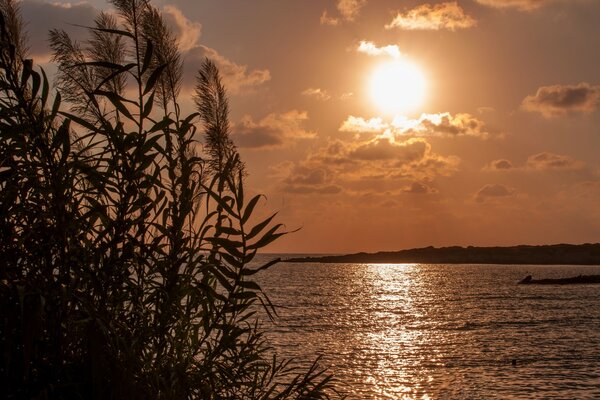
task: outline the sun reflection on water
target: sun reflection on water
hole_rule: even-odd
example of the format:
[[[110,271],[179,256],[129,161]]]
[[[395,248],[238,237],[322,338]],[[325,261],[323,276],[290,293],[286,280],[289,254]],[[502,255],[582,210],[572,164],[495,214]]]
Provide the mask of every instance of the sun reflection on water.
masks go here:
[[[422,317],[422,312],[416,306],[411,292],[418,289],[419,283],[418,264],[369,264],[366,276],[365,282],[370,288],[371,293],[370,300],[373,304],[375,311],[372,316],[378,321],[379,330],[375,332],[370,332],[357,339],[364,342],[373,353],[378,355],[377,360],[376,375],[369,376],[367,380],[384,398],[405,399],[430,399],[429,395],[425,393],[415,393],[416,385],[413,374],[416,366],[413,362],[422,360],[412,360],[407,366],[407,360],[404,356],[410,349],[411,344],[421,343],[428,338],[424,334],[409,323],[408,316]],[[426,380],[433,380],[431,376]]]
[[[600,315],[595,288],[575,288],[563,293],[551,288],[525,288],[514,283],[528,272],[527,266],[457,266],[422,264],[290,264],[275,268],[261,285],[279,308],[279,320],[267,331],[279,355],[305,361],[308,366],[319,354],[323,355],[322,364],[340,379],[337,386],[350,400],[468,398],[509,398],[530,399],[543,391],[545,397],[564,398],[600,398]],[[570,265],[569,274],[587,273]],[[512,366],[511,359],[518,359],[517,367]]]

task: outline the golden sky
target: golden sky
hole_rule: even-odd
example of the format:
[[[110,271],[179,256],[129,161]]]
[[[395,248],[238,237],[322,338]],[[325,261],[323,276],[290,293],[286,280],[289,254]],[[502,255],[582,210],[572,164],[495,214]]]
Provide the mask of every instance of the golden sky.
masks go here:
[[[294,0],[179,0],[155,2],[176,32],[186,65],[184,97],[192,93],[195,71],[205,55],[218,63],[230,95],[233,138],[247,164],[249,189],[266,195],[262,212],[279,211],[278,219],[290,229],[302,228],[271,246],[269,251],[331,253],[388,250],[435,245],[496,245],[599,242],[600,238],[600,28],[600,0],[483,0],[437,1],[338,0],[322,1]],[[36,60],[50,70],[46,30],[60,27],[78,36],[82,32],[70,24],[88,25],[98,10],[111,8],[106,1],[75,2],[22,0],[21,4],[31,38],[31,52]]]

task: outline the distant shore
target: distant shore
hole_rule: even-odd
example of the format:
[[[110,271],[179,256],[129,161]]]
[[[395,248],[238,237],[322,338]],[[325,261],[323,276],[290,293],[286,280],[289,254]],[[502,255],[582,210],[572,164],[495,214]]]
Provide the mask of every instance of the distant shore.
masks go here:
[[[429,247],[387,252],[367,253],[358,253],[343,255],[293,258],[282,260],[286,262],[295,262],[304,263],[309,262],[332,263],[437,263],[460,264],[528,264],[551,265],[555,264],[572,265],[600,265],[600,243],[589,244],[570,244],[540,245],[539,246],[523,245],[507,247],[461,247],[457,246],[436,248],[431,246]]]

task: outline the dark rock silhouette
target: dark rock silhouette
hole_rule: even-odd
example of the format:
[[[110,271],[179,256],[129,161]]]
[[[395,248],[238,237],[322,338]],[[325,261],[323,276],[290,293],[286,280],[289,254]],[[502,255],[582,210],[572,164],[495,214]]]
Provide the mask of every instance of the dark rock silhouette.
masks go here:
[[[533,279],[531,275],[529,275],[519,282],[519,284],[527,284],[550,285],[580,284],[600,284],[600,275],[581,275],[574,277],[563,278],[541,279],[537,280]]]
[[[556,264],[579,265],[600,265],[600,243],[575,245],[571,244],[541,245],[537,246],[523,245],[508,247],[461,247],[457,246],[440,248],[430,247],[397,251],[393,252],[361,253],[342,255],[313,257],[293,258],[284,261],[291,262],[353,263],[439,263],[462,264],[532,264],[547,265]]]

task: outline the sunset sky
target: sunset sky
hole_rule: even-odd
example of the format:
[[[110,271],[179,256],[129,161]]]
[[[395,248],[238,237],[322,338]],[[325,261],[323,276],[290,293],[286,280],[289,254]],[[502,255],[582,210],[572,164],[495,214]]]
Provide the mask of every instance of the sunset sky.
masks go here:
[[[600,242],[600,0],[488,0],[434,1],[340,0],[320,1],[298,0],[178,0],[154,2],[177,34],[186,67],[182,99],[191,97],[196,70],[205,55],[217,61],[230,95],[233,137],[247,166],[249,190],[267,195],[261,212],[279,211],[278,221],[298,231],[278,241],[267,250],[274,252],[339,253],[453,245],[497,245]],[[47,38],[49,28],[62,28],[77,36],[84,32],[72,24],[89,25],[99,9],[111,9],[107,1],[71,2],[22,0],[21,7],[28,26],[32,57],[52,74]],[[187,112],[193,111],[190,100],[184,100]]]

